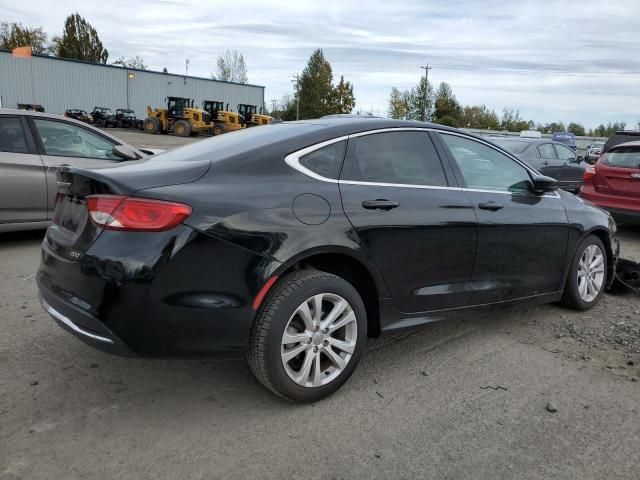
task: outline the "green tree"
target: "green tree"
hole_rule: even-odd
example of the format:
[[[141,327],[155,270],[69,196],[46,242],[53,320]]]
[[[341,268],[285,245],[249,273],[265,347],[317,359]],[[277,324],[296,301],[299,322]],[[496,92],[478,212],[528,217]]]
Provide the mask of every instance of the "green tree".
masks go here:
[[[582,124],[574,122],[570,122],[567,127],[567,131],[572,133],[578,136],[584,136],[585,134],[585,128]]]
[[[271,116],[279,119],[283,121],[292,121],[296,119],[296,103],[295,99],[288,95],[286,95],[277,103],[271,112]]]
[[[59,57],[106,64],[108,59],[108,52],[104,47],[98,36],[96,29],[77,13],[66,17],[64,30],[62,36],[57,36],[53,38],[52,50],[55,55]]]
[[[408,94],[406,91],[400,92],[395,86],[391,90],[389,100],[388,114],[389,118],[396,119],[407,119],[408,99]]]
[[[332,67],[325,57],[321,49],[317,49],[312,54],[298,81],[298,90],[294,99],[299,101],[300,118],[314,118],[337,113],[350,113],[355,106],[356,101],[353,92],[353,85],[349,82],[345,82],[342,76],[340,82],[336,87],[332,84],[333,78]]]
[[[500,121],[495,111],[490,109],[485,105],[480,105],[478,106],[465,106],[462,110],[459,126],[465,128],[497,130],[500,128]]]
[[[355,98],[353,92],[353,85],[349,82],[345,82],[342,75],[340,81],[333,90],[332,101],[332,113],[339,114],[347,114],[352,112],[355,106]]]
[[[219,56],[217,60],[217,71],[215,74],[211,73],[211,78],[224,81],[234,82],[246,84],[248,81],[246,65],[243,55],[236,50],[227,50],[224,54]]]
[[[30,46],[33,54],[43,54],[47,52],[47,36],[41,27],[34,28],[24,27],[19,23],[14,23],[2,22],[0,25],[0,48],[5,49],[12,50],[19,47]]]
[[[127,68],[132,68],[142,70],[148,70],[147,66],[144,62],[144,59],[141,57],[136,55],[135,57],[127,59],[125,57],[121,57],[116,60],[111,64],[114,65],[121,66]]]
[[[503,110],[503,115],[499,127],[510,132],[516,132],[529,129],[534,128],[535,125],[533,121],[527,121],[522,118],[520,114],[519,110],[512,108],[506,108],[506,106]]]
[[[447,83],[442,82],[435,93],[434,108],[434,122],[440,124],[455,127],[460,126],[460,124],[462,113],[462,107],[461,107],[452,91],[451,87]]]
[[[433,114],[434,95],[432,85],[426,81],[425,77],[421,77],[418,85],[410,90],[408,96],[408,100],[407,119],[422,121],[430,121]]]

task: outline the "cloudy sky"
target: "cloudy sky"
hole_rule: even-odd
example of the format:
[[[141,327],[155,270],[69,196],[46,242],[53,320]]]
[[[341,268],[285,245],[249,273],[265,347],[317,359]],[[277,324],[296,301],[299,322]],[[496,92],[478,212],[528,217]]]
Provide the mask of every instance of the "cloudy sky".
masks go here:
[[[107,0],[103,1],[0,0],[0,20],[17,21],[33,26],[43,26],[50,36],[61,32],[65,16],[76,10],[95,26],[112,59],[141,55],[150,69],[159,70],[166,66],[170,72],[183,72],[186,57],[190,59],[189,75],[207,76],[214,70],[216,57],[227,48],[237,49],[245,55],[250,83],[266,86],[266,102],[292,92],[291,76],[302,71],[311,52],[318,47],[323,48],[338,80],[340,75],[354,83],[358,110],[385,115],[390,87],[410,88],[423,72],[419,65],[432,64],[429,80],[436,83],[447,81],[462,104],[485,104],[499,112],[506,106],[519,108],[524,117],[540,121],[580,121],[588,127],[621,119],[634,126],[640,121],[640,0],[601,1],[526,1],[418,0],[304,1]]]

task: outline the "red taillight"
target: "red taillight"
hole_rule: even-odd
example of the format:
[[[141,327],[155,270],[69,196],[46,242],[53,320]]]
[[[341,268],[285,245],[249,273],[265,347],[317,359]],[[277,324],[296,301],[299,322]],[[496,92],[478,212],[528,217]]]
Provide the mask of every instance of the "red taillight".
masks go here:
[[[583,175],[583,181],[585,181],[593,179],[596,175],[596,170],[595,166],[590,165],[585,168]]]
[[[173,228],[182,222],[191,214],[192,210],[189,205],[172,202],[114,195],[93,195],[86,198],[88,211],[91,219],[94,224],[109,230],[138,231],[164,231]]]

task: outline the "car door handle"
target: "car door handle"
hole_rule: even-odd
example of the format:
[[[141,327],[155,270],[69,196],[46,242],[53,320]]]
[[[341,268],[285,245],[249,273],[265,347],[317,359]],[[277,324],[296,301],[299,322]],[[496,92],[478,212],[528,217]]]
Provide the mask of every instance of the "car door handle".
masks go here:
[[[500,209],[504,208],[504,205],[491,201],[487,202],[486,202],[478,204],[478,208],[485,210],[494,211],[500,210]]]
[[[385,211],[390,210],[399,206],[399,202],[392,201],[385,199],[378,199],[374,200],[362,201],[362,207],[366,209],[370,209],[379,210]]]
[[[547,166],[548,164],[549,166],[549,162],[547,161],[543,161],[542,164],[543,165]]]

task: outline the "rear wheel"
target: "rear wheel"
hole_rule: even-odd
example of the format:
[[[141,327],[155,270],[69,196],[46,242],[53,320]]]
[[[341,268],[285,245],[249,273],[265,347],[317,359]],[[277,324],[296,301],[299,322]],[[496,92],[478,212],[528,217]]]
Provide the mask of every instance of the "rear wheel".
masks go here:
[[[250,367],[256,377],[264,386],[285,399],[297,402],[313,402],[328,396],[342,386],[353,372],[362,354],[366,340],[366,313],[362,300],[353,286],[340,277],[320,271],[301,270],[284,276],[272,289],[258,312],[248,345],[248,358]]]
[[[157,117],[149,117],[147,118],[146,118],[143,124],[143,130],[147,133],[153,134],[157,133],[160,129],[160,123]]]
[[[596,304],[604,292],[606,282],[607,262],[606,250],[601,240],[596,235],[590,235],[583,240],[578,248],[566,282],[561,304],[569,308],[577,310],[588,310]]]
[[[226,128],[222,125],[214,125],[213,130],[213,135],[221,135],[225,133],[226,133]]]
[[[191,132],[191,127],[189,123],[187,121],[183,120],[178,120],[174,125],[174,133],[179,136],[183,137],[187,137],[190,136]]]

